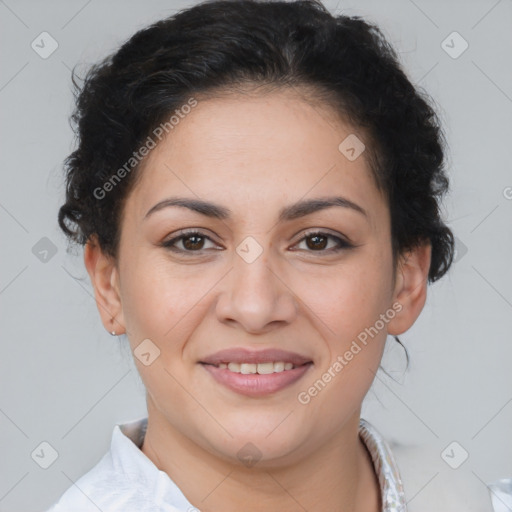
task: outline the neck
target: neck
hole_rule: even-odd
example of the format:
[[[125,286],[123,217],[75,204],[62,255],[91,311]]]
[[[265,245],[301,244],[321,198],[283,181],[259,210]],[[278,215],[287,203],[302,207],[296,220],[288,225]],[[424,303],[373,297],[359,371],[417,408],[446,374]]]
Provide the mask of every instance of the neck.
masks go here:
[[[378,512],[381,508],[380,489],[369,453],[358,434],[359,428],[360,408],[336,435],[294,463],[280,466],[259,464],[249,467],[232,462],[201,447],[171,425],[148,399],[148,426],[142,449],[143,453],[162,471],[166,472],[183,493],[190,503],[203,512],[234,512],[242,509],[247,512],[266,510],[322,512],[326,510],[349,512]]]

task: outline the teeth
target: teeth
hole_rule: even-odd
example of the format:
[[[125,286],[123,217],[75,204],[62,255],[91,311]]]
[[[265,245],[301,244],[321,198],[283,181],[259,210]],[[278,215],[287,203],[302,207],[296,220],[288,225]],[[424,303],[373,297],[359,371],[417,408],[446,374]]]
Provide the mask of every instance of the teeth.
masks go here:
[[[274,363],[272,362],[269,362],[265,363],[260,363],[253,366],[256,366],[256,370],[258,374],[269,374],[274,373]]]
[[[284,370],[286,366],[286,364],[282,362],[277,362],[275,363],[274,364],[274,371],[276,372],[280,372]],[[289,365],[292,363],[286,363]],[[288,367],[287,369],[289,369]]]
[[[230,371],[240,373],[240,367],[241,365],[237,363],[229,363],[228,366],[228,368]]]
[[[240,365],[240,373],[245,374],[252,374],[257,373],[258,364],[249,364],[243,363],[241,364]]]
[[[294,364],[287,362],[276,362],[254,363],[237,363],[231,362],[229,363],[220,363],[218,366],[219,369],[227,369],[235,373],[250,374],[268,374],[281,372],[286,370],[290,370],[294,368]]]

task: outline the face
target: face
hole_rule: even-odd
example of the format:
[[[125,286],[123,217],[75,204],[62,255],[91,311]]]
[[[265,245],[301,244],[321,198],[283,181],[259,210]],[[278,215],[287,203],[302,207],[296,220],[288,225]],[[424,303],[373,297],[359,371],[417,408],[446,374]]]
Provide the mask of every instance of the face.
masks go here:
[[[235,460],[248,441],[258,448],[262,463],[283,463],[305,455],[335,436],[358,411],[379,366],[387,334],[408,329],[423,306],[422,296],[411,306],[404,287],[424,282],[426,261],[416,279],[405,280],[400,272],[394,283],[389,208],[372,179],[364,153],[354,160],[338,149],[341,142],[356,130],[287,91],[257,96],[232,96],[201,101],[148,155],[139,182],[128,197],[123,213],[118,261],[111,271],[113,291],[103,300],[125,328],[134,354],[146,354],[134,359],[147,389],[150,415],[158,415],[170,428],[216,456]],[[164,202],[177,198],[212,203],[219,210],[203,208],[202,212]],[[337,199],[337,205],[297,208],[299,202]],[[271,363],[293,362],[290,371]]]

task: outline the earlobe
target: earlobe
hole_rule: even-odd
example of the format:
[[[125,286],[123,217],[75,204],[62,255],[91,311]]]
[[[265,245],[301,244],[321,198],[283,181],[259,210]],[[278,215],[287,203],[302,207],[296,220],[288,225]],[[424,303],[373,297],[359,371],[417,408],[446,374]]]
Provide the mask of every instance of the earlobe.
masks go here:
[[[84,263],[94,289],[96,304],[104,327],[112,334],[119,335],[124,333],[124,321],[120,297],[119,288],[118,270],[115,261],[111,256],[104,254],[99,245],[96,238],[92,237],[87,242],[84,248]]]
[[[430,267],[431,257],[431,243],[427,241],[402,255],[399,260],[397,271],[397,275],[392,303],[399,303],[401,308],[399,313],[388,323],[388,334],[393,335],[398,335],[403,333],[409,329],[415,322],[422,310],[426,301],[428,281],[428,275]]]

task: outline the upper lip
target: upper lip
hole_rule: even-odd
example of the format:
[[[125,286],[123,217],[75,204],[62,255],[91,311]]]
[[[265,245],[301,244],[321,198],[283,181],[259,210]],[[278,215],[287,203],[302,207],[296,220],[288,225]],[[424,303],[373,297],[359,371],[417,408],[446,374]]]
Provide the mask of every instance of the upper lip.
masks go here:
[[[296,353],[278,349],[251,350],[244,348],[229,348],[217,352],[208,356],[200,361],[202,363],[215,365],[232,362],[241,364],[242,363],[288,362],[298,366],[312,361],[311,359]]]

